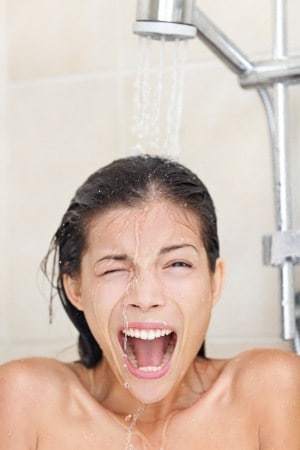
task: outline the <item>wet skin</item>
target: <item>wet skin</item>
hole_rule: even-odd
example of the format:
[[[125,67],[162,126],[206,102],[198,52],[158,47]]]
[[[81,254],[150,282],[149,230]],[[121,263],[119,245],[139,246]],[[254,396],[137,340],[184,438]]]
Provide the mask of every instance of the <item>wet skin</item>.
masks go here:
[[[34,358],[12,362],[0,367],[2,418],[0,425],[0,435],[5,438],[0,445],[0,450],[57,450],[104,450],[125,449],[128,437],[129,417],[143,404],[144,409],[137,422],[131,442],[137,450],[144,449],[184,450],[188,449],[223,450],[300,450],[300,359],[291,353],[274,350],[255,350],[242,353],[231,359],[223,360],[197,358],[196,354],[206,335],[212,310],[220,295],[224,271],[223,263],[219,258],[214,273],[210,270],[197,218],[189,210],[160,199],[153,198],[145,204],[132,208],[116,208],[94,219],[88,229],[88,244],[82,259],[80,275],[64,278],[65,289],[74,306],[83,311],[92,332],[103,351],[104,357],[95,369],[87,369],[76,363],[69,364],[46,358]],[[177,341],[169,371],[159,379],[145,380],[132,375],[124,364],[124,353],[118,339],[118,332],[124,324],[124,317],[133,322],[165,321],[176,331]],[[20,433],[11,436],[11,430],[20,429]],[[124,256],[116,258],[104,258],[116,254]]]
[[[199,372],[199,384],[188,387],[181,399],[175,399],[172,412],[160,420],[138,422],[135,436],[132,441],[136,450],[161,448],[163,429],[168,420],[163,446],[163,450],[300,450],[300,439],[299,358],[293,354],[273,349],[254,349],[227,360],[199,360],[196,365]],[[104,374],[106,369],[104,363],[95,369],[86,369],[78,364],[68,364],[46,358],[30,358],[23,360],[13,361],[0,367],[1,395],[0,450],[117,450],[124,449],[127,438],[127,411],[122,411],[124,405],[112,407],[114,394],[109,391],[109,383]],[[97,378],[97,373],[104,375],[103,382]]]
[[[181,385],[184,380],[197,378],[193,362],[207,331],[212,309],[219,297],[223,278],[223,263],[219,258],[214,272],[210,272],[207,254],[202,240],[198,218],[191,212],[170,202],[154,198],[139,206],[115,208],[94,219],[89,226],[87,251],[83,255],[80,275],[73,277],[65,276],[64,283],[68,297],[75,307],[83,311],[93,334],[99,343],[104,354],[107,368],[105,374],[107,378],[116,380],[111,390],[119,395],[113,400],[118,404],[123,403],[127,405],[129,415],[141,402],[149,405],[143,415],[145,420],[154,420],[168,414],[172,409],[174,398],[178,397]],[[177,343],[172,357],[171,368],[168,373],[159,379],[145,380],[132,375],[124,365],[124,353],[118,338],[119,330],[124,327],[125,321],[142,323],[153,322],[164,322],[177,332]],[[124,383],[129,383],[129,389],[124,389]]]

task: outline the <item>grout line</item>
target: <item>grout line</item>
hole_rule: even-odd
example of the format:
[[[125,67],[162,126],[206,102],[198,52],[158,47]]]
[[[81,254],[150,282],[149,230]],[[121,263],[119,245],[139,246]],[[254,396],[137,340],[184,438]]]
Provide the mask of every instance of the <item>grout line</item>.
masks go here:
[[[54,76],[42,78],[38,78],[27,80],[8,80],[8,88],[20,88],[37,85],[61,83],[71,83],[92,81],[110,78],[115,78],[118,80],[120,76],[133,76],[136,72],[136,67],[122,68],[120,52],[120,48],[119,46],[117,68],[88,73],[82,73],[63,75]],[[221,67],[228,70],[224,65],[225,64],[216,57],[212,58],[205,58],[198,61],[186,62],[186,69],[189,70],[197,68],[219,68]],[[258,52],[251,55],[250,59],[253,61],[272,59],[271,54],[264,52]],[[290,58],[299,55],[300,51],[295,51],[289,53]]]
[[[43,78],[39,78],[27,80],[8,80],[8,88],[21,88],[30,86],[35,85],[39,85],[61,83],[71,83],[91,81],[104,79],[117,77],[117,72],[115,68],[114,70],[110,70],[98,72],[88,73],[84,74],[84,73],[73,74],[51,77]]]

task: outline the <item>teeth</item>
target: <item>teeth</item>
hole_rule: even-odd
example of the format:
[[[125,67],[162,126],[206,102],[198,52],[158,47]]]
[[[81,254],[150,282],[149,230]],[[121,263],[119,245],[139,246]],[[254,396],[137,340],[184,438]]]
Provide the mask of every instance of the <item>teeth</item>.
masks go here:
[[[124,329],[122,330],[124,335],[145,340],[152,340],[172,333],[172,330],[168,329],[160,329],[152,330],[154,329],[149,330],[139,329],[134,328],[136,329],[128,328],[130,329]]]
[[[148,334],[146,330],[142,330],[140,331],[141,337],[141,339],[146,340],[148,338]]]
[[[146,372],[155,372],[161,370],[161,368],[164,366],[162,365],[161,365],[157,367],[156,366],[140,367],[139,366],[139,370]]]
[[[156,338],[156,334],[154,330],[150,330],[148,335],[150,340],[152,340]]]

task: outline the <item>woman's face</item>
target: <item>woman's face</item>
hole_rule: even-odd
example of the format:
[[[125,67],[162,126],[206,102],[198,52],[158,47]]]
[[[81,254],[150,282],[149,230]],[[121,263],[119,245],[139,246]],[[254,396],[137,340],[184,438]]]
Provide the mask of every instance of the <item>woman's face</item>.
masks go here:
[[[198,219],[192,211],[165,200],[154,199],[135,207],[118,207],[96,217],[90,223],[87,239],[87,248],[82,259],[80,276],[74,280],[65,275],[64,282],[68,296],[75,306],[84,311],[89,327],[103,351],[104,357],[120,383],[128,383],[130,393],[144,403],[153,403],[159,401],[176,388],[190,367],[204,339],[209,322],[212,307],[218,298],[222,279],[222,262],[218,259],[215,274],[210,273],[207,255],[201,238]],[[167,330],[169,334],[161,337],[162,330]],[[124,331],[130,334],[126,339]]]

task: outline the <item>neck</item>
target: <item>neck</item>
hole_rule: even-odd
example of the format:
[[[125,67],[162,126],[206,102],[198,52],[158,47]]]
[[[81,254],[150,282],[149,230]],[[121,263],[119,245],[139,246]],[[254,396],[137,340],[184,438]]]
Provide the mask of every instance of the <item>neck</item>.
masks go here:
[[[165,398],[156,403],[144,405],[136,399],[124,385],[119,382],[104,358],[98,366],[94,369],[93,378],[93,394],[102,406],[120,418],[125,420],[129,416],[138,415],[138,420],[140,424],[149,425],[164,421],[175,411],[179,411],[191,407],[205,391],[207,391],[212,383],[211,375],[208,370],[211,366],[209,361],[202,358],[197,358],[190,366],[182,381],[176,386],[172,390]]]

